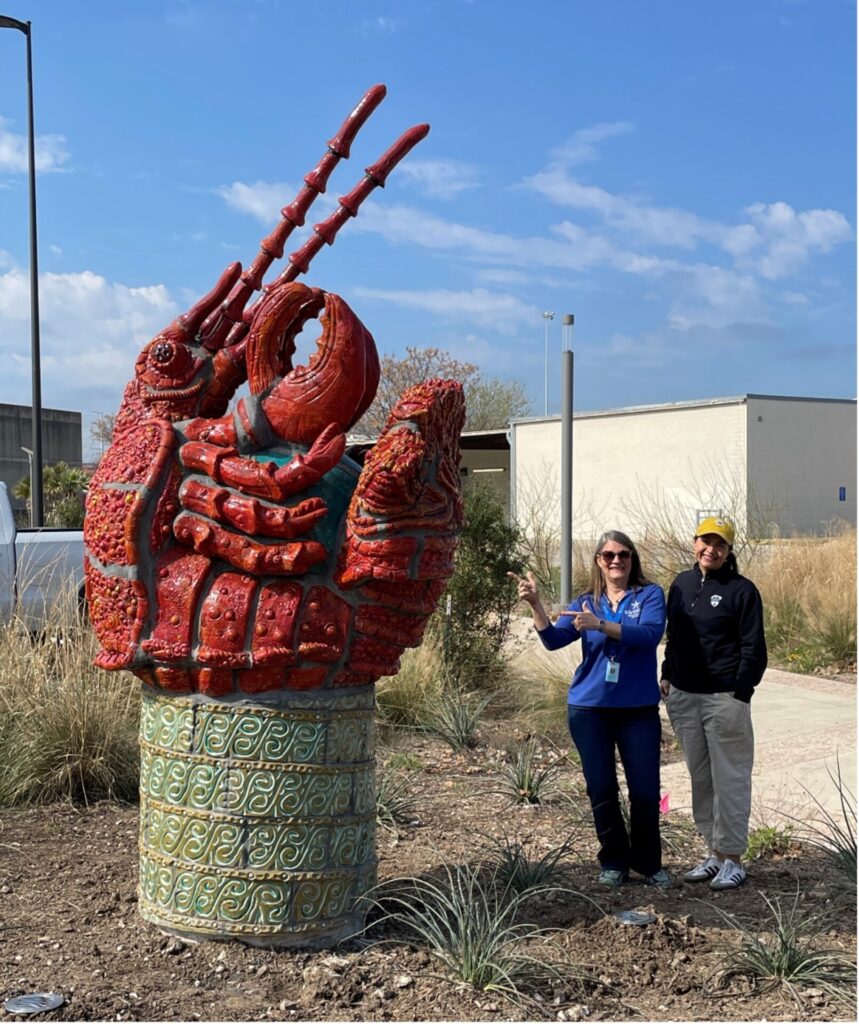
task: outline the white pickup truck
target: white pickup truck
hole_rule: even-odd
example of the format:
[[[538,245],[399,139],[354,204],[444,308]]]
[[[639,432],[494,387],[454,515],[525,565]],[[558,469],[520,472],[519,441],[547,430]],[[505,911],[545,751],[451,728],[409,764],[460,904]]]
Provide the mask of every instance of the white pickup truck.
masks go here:
[[[84,583],[83,556],[84,548],[82,531],[44,528],[21,530],[16,528],[6,484],[0,481],[0,624],[9,622],[16,614],[28,628],[35,630],[43,627],[55,609],[74,607],[76,602],[82,601]]]

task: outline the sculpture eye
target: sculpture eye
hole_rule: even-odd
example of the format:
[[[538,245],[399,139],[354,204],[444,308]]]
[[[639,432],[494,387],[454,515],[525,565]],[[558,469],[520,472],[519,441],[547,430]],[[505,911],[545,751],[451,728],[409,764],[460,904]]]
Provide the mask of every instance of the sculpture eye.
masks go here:
[[[194,360],[187,346],[162,338],[155,342],[149,350],[147,362],[149,370],[155,374],[172,379],[184,376],[191,368]]]
[[[154,347],[152,355],[155,362],[162,364],[168,363],[174,358],[175,348],[173,344],[166,342],[160,342]]]

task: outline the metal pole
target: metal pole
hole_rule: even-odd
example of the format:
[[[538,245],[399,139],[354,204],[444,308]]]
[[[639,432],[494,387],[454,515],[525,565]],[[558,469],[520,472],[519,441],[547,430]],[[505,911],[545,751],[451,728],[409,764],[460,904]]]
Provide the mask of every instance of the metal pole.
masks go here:
[[[21,446],[21,450],[28,456],[28,467],[30,494],[28,516],[30,529],[33,527],[33,513],[32,498],[33,476],[33,451],[27,447]]]
[[[40,348],[37,239],[35,141],[32,68],[31,24],[28,20],[26,33],[27,45],[28,124],[29,132],[29,183],[30,239],[31,330],[32,416],[33,467],[31,493],[34,526],[39,527],[44,524],[42,457],[42,426]]]
[[[562,427],[561,482],[561,501],[560,598],[562,606],[568,605],[572,598],[573,508],[573,404],[574,358],[572,342],[574,315],[565,313],[562,320],[562,389],[563,393],[561,422]]]
[[[38,279],[36,208],[36,186],[34,110],[32,73],[31,22],[23,22],[8,16],[0,15],[0,28],[10,28],[20,30],[26,38],[28,108],[29,217],[30,223],[30,272],[31,320],[32,428],[33,468],[31,474],[31,525],[43,526],[43,505],[40,356]]]
[[[549,325],[549,321],[554,318],[554,312],[544,312],[543,315],[545,326],[544,361],[544,415],[548,416],[548,397],[549,375],[548,341]]]

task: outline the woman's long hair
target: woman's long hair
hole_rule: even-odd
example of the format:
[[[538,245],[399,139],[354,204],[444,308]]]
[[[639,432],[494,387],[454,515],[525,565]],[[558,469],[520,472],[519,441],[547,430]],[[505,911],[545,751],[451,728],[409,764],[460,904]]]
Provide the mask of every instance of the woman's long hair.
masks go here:
[[[589,591],[596,606],[605,590],[604,578],[599,565],[598,556],[606,542],[610,540],[622,545],[631,551],[631,563],[627,589],[633,589],[647,585],[652,582],[645,577],[642,568],[640,558],[634,543],[625,533],[615,530],[608,530],[601,535],[596,545],[592,565]]]

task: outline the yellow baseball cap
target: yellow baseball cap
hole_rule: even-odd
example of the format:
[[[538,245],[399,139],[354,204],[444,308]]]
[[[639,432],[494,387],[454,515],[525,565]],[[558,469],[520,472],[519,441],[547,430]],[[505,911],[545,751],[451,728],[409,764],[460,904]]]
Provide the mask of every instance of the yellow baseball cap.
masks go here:
[[[700,537],[709,534],[715,534],[723,538],[729,545],[733,546],[735,539],[735,528],[731,521],[726,519],[714,517],[709,517],[699,523],[696,529],[695,537]]]

